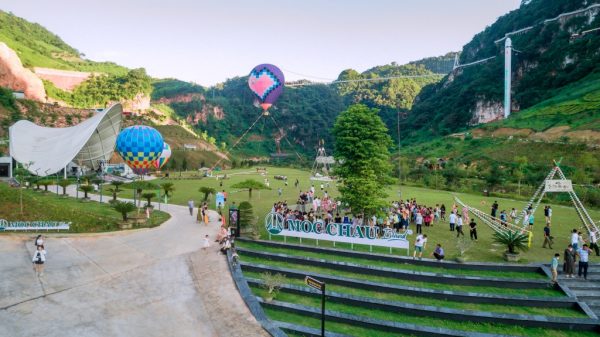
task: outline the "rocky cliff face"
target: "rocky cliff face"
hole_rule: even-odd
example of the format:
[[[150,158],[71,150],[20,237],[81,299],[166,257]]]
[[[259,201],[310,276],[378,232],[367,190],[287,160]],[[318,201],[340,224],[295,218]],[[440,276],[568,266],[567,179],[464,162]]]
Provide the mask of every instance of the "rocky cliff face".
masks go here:
[[[143,111],[150,109],[150,96],[147,95],[143,93],[138,93],[133,99],[129,100],[123,100],[120,102],[123,106],[123,110],[126,111],[140,111],[145,110]]]
[[[196,111],[191,115],[189,115],[186,119],[187,122],[193,125],[197,125],[201,122],[207,124],[208,116],[211,115],[218,120],[222,120],[225,116],[223,108],[219,106],[214,106],[204,105],[200,111]]]
[[[46,101],[46,95],[43,83],[35,74],[28,69],[24,68],[17,54],[4,43],[0,41],[0,86],[9,88],[14,91],[20,91],[24,92],[26,98],[42,102]]]
[[[34,70],[35,74],[42,79],[48,80],[53,83],[56,87],[66,91],[71,91],[77,86],[89,78],[93,74],[88,72],[70,71],[64,70],[35,67]]]

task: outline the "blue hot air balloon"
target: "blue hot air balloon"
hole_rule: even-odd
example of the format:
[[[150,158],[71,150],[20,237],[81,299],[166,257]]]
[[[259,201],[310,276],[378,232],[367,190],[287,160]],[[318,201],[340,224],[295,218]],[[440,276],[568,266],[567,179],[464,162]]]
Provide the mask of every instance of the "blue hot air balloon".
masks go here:
[[[135,125],[127,128],[121,131],[117,137],[116,146],[117,151],[129,167],[137,174],[146,174],[160,156],[163,150],[164,142],[161,134],[155,129],[151,127],[140,125]]]

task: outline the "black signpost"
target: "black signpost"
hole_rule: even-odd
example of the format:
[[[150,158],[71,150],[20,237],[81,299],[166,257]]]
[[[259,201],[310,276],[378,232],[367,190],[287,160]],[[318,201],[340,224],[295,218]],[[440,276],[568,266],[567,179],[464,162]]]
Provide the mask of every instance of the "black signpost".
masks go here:
[[[326,286],[325,282],[320,281],[310,276],[306,276],[305,279],[305,283],[309,286],[317,290],[321,291],[322,297],[322,302],[321,323],[321,337],[325,337],[325,292]]]

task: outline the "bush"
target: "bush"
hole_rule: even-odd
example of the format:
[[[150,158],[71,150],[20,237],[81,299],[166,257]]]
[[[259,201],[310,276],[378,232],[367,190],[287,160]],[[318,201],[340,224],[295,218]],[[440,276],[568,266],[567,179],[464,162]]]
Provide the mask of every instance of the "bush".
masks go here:
[[[265,300],[269,302],[270,301],[277,296],[277,294],[282,285],[286,284],[286,278],[283,274],[279,273],[273,274],[269,272],[265,272],[261,274],[261,275],[264,282],[263,287],[267,292]]]
[[[504,244],[507,248],[507,252],[511,254],[516,254],[520,251],[528,251],[528,235],[510,230],[505,231],[507,232],[495,232],[493,236],[493,240],[495,243]]]
[[[117,212],[121,213],[123,221],[127,221],[127,214],[135,210],[136,210],[136,205],[130,202],[116,201],[112,203],[111,207],[117,211]]]

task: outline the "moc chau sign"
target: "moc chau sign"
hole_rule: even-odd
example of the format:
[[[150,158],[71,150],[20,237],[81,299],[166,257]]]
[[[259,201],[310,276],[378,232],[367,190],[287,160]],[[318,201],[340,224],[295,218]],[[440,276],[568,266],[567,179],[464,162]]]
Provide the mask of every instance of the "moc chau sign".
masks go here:
[[[285,220],[281,214],[272,212],[265,217],[265,228],[270,235],[280,235],[286,237],[290,237],[305,238],[337,242],[394,248],[409,249],[409,242],[406,237],[411,232],[399,233],[390,228],[385,228],[381,234],[379,227],[361,226],[354,226],[348,223],[330,223],[326,225],[322,220],[311,222],[307,220]]]
[[[69,230],[71,222],[55,221],[8,221],[4,219],[0,219],[0,231],[16,231],[39,230]]]

